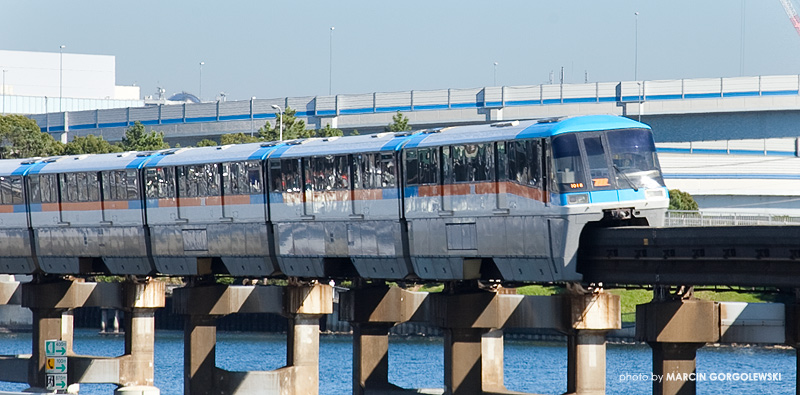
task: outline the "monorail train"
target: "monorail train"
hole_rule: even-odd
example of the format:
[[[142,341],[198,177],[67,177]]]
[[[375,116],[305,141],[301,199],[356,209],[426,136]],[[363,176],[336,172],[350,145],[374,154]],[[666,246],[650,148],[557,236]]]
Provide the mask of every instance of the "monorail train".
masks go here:
[[[377,279],[453,280],[482,279],[528,282],[581,281],[575,262],[579,234],[587,223],[609,220],[661,225],[668,200],[649,126],[613,115],[503,122],[407,132],[209,147],[0,161],[0,273],[153,275],[157,274],[189,276],[222,273],[246,277],[285,276],[303,278],[354,277]]]

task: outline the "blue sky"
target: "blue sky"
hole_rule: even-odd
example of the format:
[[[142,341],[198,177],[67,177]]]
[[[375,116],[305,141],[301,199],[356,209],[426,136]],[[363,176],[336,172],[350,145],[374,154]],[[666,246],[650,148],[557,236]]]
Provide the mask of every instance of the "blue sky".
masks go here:
[[[587,72],[589,82],[633,80],[636,30],[634,12],[638,12],[638,79],[667,79],[800,73],[800,39],[777,0],[673,0],[553,1],[515,0],[487,2],[467,1],[276,1],[142,0],[131,2],[92,0],[1,0],[0,49],[58,52],[59,44],[67,45],[66,52],[116,55],[117,85],[141,85],[143,94],[153,94],[160,85],[170,94],[184,90],[197,94],[199,87],[199,62],[203,61],[203,96],[207,101],[223,90],[232,99],[327,95],[330,83],[333,94],[478,87],[494,85],[494,62],[498,62],[497,85],[530,85],[548,82],[552,70],[557,82],[563,66],[568,84],[583,82]],[[332,79],[329,83],[331,25],[333,33]]]

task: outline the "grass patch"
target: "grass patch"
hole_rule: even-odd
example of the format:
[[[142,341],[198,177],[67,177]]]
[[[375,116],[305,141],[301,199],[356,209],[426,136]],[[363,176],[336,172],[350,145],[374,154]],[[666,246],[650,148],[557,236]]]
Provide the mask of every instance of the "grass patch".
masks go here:
[[[563,288],[554,286],[531,285],[515,288],[518,295],[523,295],[548,296],[558,294],[562,292]]]

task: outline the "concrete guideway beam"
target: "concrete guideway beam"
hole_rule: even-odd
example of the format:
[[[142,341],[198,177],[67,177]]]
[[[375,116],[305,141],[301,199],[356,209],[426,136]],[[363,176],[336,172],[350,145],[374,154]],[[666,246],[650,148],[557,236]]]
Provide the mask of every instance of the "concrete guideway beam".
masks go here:
[[[184,393],[192,395],[205,394],[248,394],[252,393],[317,394],[319,387],[319,320],[322,316],[333,312],[333,289],[330,285],[290,286],[285,287],[269,286],[229,286],[214,284],[180,288],[174,291],[174,312],[185,316],[184,339]],[[237,313],[275,313],[287,316],[289,323],[287,342],[287,366],[271,371],[233,372],[216,367],[216,322],[219,317]]]

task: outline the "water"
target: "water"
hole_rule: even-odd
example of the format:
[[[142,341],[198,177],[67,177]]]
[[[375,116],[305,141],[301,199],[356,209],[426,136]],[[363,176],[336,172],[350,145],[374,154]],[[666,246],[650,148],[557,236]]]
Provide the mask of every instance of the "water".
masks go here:
[[[697,352],[697,374],[706,374],[706,380],[697,382],[698,393],[708,394],[752,393],[766,394],[794,394],[796,358],[793,350],[768,347],[704,347]],[[505,383],[510,390],[546,394],[563,394],[566,390],[566,344],[506,340],[505,345]],[[411,388],[443,388],[443,358],[442,339],[435,337],[406,337],[392,336],[390,340],[390,381],[402,387]],[[285,365],[286,344],[284,335],[257,333],[229,333],[219,332],[217,347],[217,365],[227,370],[272,370]],[[607,348],[607,394],[651,393],[652,383],[642,377],[651,374],[651,352],[647,345],[609,344]],[[352,349],[351,336],[320,336],[320,393],[326,395],[351,394],[352,370]],[[156,386],[160,388],[162,394],[182,394],[183,344],[182,331],[158,331],[156,338]],[[80,329],[75,332],[75,351],[79,354],[110,356],[122,354],[124,347],[122,337],[99,337],[95,330]],[[30,334],[1,334],[0,339],[0,354],[30,353]],[[780,373],[780,381],[712,380],[711,373]],[[114,385],[81,385],[81,394],[108,394],[113,393]],[[20,390],[26,388],[25,384],[0,383],[0,390]]]

